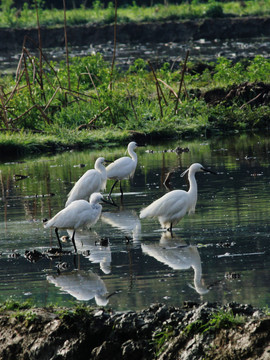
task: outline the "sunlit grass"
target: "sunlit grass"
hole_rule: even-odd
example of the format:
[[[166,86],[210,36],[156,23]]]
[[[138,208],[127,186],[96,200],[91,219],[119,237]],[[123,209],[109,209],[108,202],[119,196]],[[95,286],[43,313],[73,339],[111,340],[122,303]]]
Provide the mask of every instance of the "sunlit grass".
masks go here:
[[[190,3],[184,3],[177,5],[172,4],[166,5],[161,4],[156,4],[150,7],[138,7],[135,1],[132,6],[118,7],[118,23],[156,21],[190,19],[223,16],[270,16],[270,0],[261,0],[259,1],[245,1],[217,2],[213,1],[206,3],[201,3],[197,0]],[[82,7],[77,9],[67,10],[66,15],[67,25],[93,24],[93,23],[106,24],[114,22],[114,6],[112,2],[106,8],[101,1],[95,1],[92,8],[86,8]],[[2,7],[0,18],[0,27],[31,27],[36,26],[36,10],[31,8],[25,3],[23,7],[18,13],[17,9],[10,6]],[[39,9],[39,21],[42,26],[58,26],[63,25],[63,10],[55,9]]]

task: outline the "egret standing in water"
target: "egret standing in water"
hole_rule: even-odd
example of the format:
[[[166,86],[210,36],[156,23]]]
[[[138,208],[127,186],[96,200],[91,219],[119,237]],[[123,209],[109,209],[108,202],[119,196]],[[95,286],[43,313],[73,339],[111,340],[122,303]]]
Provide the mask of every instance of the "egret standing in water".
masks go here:
[[[165,228],[172,233],[172,227],[178,223],[185,215],[187,212],[190,214],[195,212],[195,210],[197,199],[197,183],[195,177],[195,172],[203,171],[213,173],[211,170],[205,169],[202,165],[198,163],[194,163],[186,170],[181,174],[182,178],[188,171],[188,178],[190,186],[189,191],[179,190],[174,190],[164,195],[160,198],[155,201],[147,207],[141,210],[140,214],[140,218],[144,218],[151,217],[149,218],[157,217],[162,227]]]
[[[108,197],[111,198],[111,194],[114,188],[118,181],[120,181],[120,187],[121,197],[123,197],[123,191],[121,185],[121,180],[131,178],[133,177],[136,169],[137,163],[137,155],[134,150],[137,146],[138,146],[136,142],[129,142],[127,150],[130,156],[130,157],[126,156],[118,159],[113,162],[106,167],[107,174],[107,178],[109,179],[113,179],[115,180],[114,184],[113,184]]]
[[[44,219],[44,227],[49,228],[54,227],[55,231],[58,241],[60,249],[62,249],[62,247],[58,232],[58,229],[73,229],[72,240],[75,252],[78,252],[75,243],[75,231],[80,228],[85,226],[89,227],[95,224],[98,220],[102,211],[102,207],[99,203],[102,201],[106,202],[103,197],[100,193],[93,193],[90,197],[89,202],[85,200],[76,200],[71,203],[65,208],[57,213],[53,218],[48,221]]]
[[[66,202],[65,206],[67,206],[75,200],[79,200],[82,199],[87,201],[92,193],[101,191],[106,189],[107,176],[106,167],[102,164],[106,161],[103,157],[99,157],[95,163],[95,169],[88,170],[76,183],[68,195],[68,198]]]

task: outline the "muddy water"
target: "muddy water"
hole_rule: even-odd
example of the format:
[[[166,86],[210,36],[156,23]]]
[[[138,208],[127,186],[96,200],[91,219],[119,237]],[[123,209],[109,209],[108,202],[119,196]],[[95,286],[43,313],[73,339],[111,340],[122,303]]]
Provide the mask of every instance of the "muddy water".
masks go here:
[[[214,61],[221,56],[234,60],[238,60],[244,58],[252,58],[257,55],[260,55],[269,58],[269,53],[270,37],[261,37],[259,38],[238,39],[218,40],[220,39],[210,40],[202,39],[194,41],[189,41],[181,43],[172,42],[166,43],[126,43],[117,45],[116,54],[116,64],[127,70],[131,64],[133,64],[135,59],[141,58],[145,60],[150,60],[157,63],[161,63],[168,60],[173,66],[177,66],[179,61],[183,61],[188,49],[190,52],[189,59],[195,61],[199,59],[202,61]],[[109,41],[108,43],[86,46],[75,47],[75,46],[69,48],[69,54],[71,57],[78,56],[88,56],[95,53],[101,53],[107,61],[111,62],[113,54],[113,44]],[[10,53],[6,52],[0,54],[0,72],[11,72],[16,70],[18,62],[20,58],[20,53]],[[54,48],[42,49],[47,58],[55,61],[64,60],[66,56],[65,48]],[[30,51],[37,56],[39,55],[33,51]]]
[[[71,240],[63,241],[63,249],[72,253],[60,257],[44,256],[38,259],[25,258],[25,250],[38,251],[44,254],[49,248],[58,246],[54,231],[43,229],[42,219],[51,217],[63,207],[67,194],[75,182],[87,169],[92,168],[96,158],[101,155],[112,160],[124,154],[125,148],[99,151],[69,152],[56,156],[25,159],[20,162],[1,162],[0,167],[0,252],[0,301],[10,298],[22,300],[31,299],[37,305],[59,304],[68,305],[84,301],[89,304],[107,305],[117,310],[141,309],[154,302],[165,302],[171,305],[181,305],[185,300],[251,303],[257,306],[270,306],[269,286],[270,278],[269,191],[270,175],[269,163],[270,141],[266,136],[233,136],[223,140],[202,138],[192,141],[176,142],[158,145],[148,145],[137,150],[139,160],[134,179],[123,183],[124,199],[121,205],[118,187],[115,191],[113,197],[119,208],[113,208],[108,205],[103,206],[102,217],[91,230],[78,231],[75,239],[79,254],[74,255]],[[199,162],[217,172],[217,175],[200,173],[196,176],[199,190],[196,214],[186,217],[176,226],[173,239],[162,230],[157,220],[140,220],[138,216],[140,209],[170,190],[163,185],[166,174],[171,171],[169,188],[188,190],[186,178],[180,178],[180,174],[193,162]],[[188,147],[190,151],[180,154],[165,150],[177,148],[176,146]],[[104,247],[101,239],[108,239],[108,245]],[[113,183],[109,180],[106,194]],[[67,231],[61,231],[61,235],[67,235]]]

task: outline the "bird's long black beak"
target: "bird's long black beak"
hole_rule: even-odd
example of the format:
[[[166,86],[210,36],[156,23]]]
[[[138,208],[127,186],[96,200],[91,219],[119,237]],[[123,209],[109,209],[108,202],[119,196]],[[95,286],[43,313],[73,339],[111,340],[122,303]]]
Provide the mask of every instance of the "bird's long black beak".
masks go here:
[[[112,205],[118,207],[114,202],[110,202],[105,200],[106,199],[101,199],[101,201],[110,205]]]
[[[216,175],[217,173],[209,169],[201,168],[204,172],[208,172]]]
[[[108,160],[106,159],[105,158],[104,163],[112,163],[114,161],[112,160]]]

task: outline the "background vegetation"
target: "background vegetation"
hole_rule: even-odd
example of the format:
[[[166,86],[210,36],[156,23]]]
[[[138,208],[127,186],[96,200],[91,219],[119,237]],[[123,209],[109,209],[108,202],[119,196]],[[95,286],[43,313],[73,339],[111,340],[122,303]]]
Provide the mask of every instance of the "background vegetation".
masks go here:
[[[5,76],[0,79],[0,147],[22,151],[27,147],[31,151],[85,146],[90,137],[96,141],[124,141],[135,132],[143,133],[152,137],[168,136],[172,137],[203,132],[223,132],[267,128],[270,116],[269,101],[254,101],[258,98],[267,98],[267,84],[266,91],[256,92],[256,84],[270,78],[270,61],[260,56],[236,63],[221,57],[215,63],[198,65],[194,63],[184,62],[176,64],[152,64],[141,59],[137,59],[128,70],[124,71],[105,61],[100,54],[84,58],[74,57],[58,63],[47,61],[40,44],[38,58],[24,47],[18,64],[16,76]],[[270,0],[231,2],[218,2],[214,1],[202,2],[194,0],[190,2],[182,2],[178,5],[161,4],[149,7],[138,7],[135,1],[131,4],[119,4],[117,22],[207,17],[212,17],[229,15],[266,14],[270,13]],[[114,4],[110,2],[107,6],[99,0],[89,4],[85,2],[77,9],[66,11],[46,8],[46,2],[39,0],[24,3],[20,9],[16,9],[14,0],[2,0],[1,9],[0,26],[30,26],[32,22],[36,26],[62,24],[65,17],[69,25],[93,22],[115,22]],[[215,101],[206,101],[210,92],[223,93],[223,97]],[[230,91],[234,91],[239,86],[243,86],[240,92],[228,101],[226,97]],[[251,83],[247,92],[246,83]]]
[[[242,96],[235,96],[229,101],[225,98],[213,103],[207,101],[207,94],[223,91],[225,93],[241,84],[255,84],[270,78],[270,60],[257,55],[254,59],[235,63],[221,56],[216,63],[198,65],[190,62],[172,65],[165,63],[157,69],[149,62],[139,59],[125,71],[115,68],[112,75],[110,65],[98,54],[83,58],[71,57],[68,65],[63,61],[59,63],[43,61],[40,69],[40,60],[28,54],[23,53],[16,77],[8,76],[1,79],[1,94],[2,104],[0,108],[0,126],[2,133],[0,140],[2,144],[10,141],[9,132],[19,134],[30,130],[47,138],[45,147],[75,145],[87,142],[90,130],[92,136],[100,138],[104,141],[113,141],[121,134],[120,138],[126,139],[131,132],[139,132],[157,137],[166,135],[170,137],[203,132],[258,129],[267,127],[270,117],[270,109],[268,104],[261,103],[254,106],[255,91],[256,85],[251,85],[251,92]]]
[[[155,21],[166,20],[175,20],[211,17],[240,16],[270,16],[270,0],[246,1],[219,1],[209,0],[202,1],[198,0],[173,2],[150,0],[146,1],[138,0],[126,0],[117,2],[118,12],[118,23]],[[29,27],[36,26],[36,5],[39,10],[39,17],[40,25],[45,26],[54,26],[63,24],[63,18],[62,1],[56,1],[52,2],[40,0],[19,1],[9,0],[2,0],[0,10],[0,27]],[[66,1],[67,11],[66,17],[67,25],[74,25],[96,23],[114,23],[114,10],[115,2],[107,0],[94,0],[92,1]],[[60,10],[57,6],[61,6]]]

